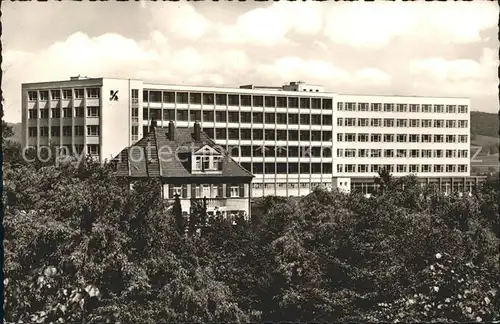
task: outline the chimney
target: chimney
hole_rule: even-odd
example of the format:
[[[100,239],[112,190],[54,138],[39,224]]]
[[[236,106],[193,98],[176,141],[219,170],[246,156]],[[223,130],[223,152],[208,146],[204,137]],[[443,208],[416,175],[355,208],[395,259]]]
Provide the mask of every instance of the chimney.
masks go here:
[[[172,141],[174,140],[175,132],[175,126],[173,121],[171,121],[169,122],[168,131],[168,137],[170,141]]]
[[[195,141],[199,141],[201,138],[201,130],[200,125],[198,121],[196,121],[194,125],[194,132],[193,136]]]
[[[155,118],[154,117],[151,119],[150,132],[153,132],[154,130],[157,126],[157,122]]]

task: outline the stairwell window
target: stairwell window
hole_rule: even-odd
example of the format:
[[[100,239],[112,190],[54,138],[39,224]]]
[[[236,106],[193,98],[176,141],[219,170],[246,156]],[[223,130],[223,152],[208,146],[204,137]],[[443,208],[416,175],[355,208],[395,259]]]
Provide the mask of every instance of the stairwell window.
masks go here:
[[[87,88],[87,98],[99,98],[100,90],[99,88]]]
[[[89,125],[91,126],[87,126],[87,135],[90,136],[99,136],[99,126],[95,125]]]

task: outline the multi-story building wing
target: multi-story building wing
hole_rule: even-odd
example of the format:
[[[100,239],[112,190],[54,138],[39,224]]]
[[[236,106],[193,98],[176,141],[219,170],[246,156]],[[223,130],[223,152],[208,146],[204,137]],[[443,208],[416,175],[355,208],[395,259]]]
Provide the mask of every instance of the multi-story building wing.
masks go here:
[[[424,179],[463,178],[469,175],[470,100],[466,98],[448,98],[346,95],[325,92],[323,87],[296,82],[280,87],[264,87],[249,85],[233,88],[154,84],[135,80],[73,78],[69,81],[23,84],[23,144],[28,145],[45,145],[50,139],[59,145],[74,145],[78,150],[99,156],[102,160],[112,158],[124,147],[129,146],[147,133],[151,118],[158,119],[158,126],[166,126],[173,120],[177,127],[192,127],[196,120],[200,122],[202,130],[218,144],[224,147],[234,159],[255,176],[252,182],[252,196],[273,195],[297,196],[307,194],[317,185],[348,190],[356,187],[356,182],[371,182],[382,167],[397,175],[415,174]]]

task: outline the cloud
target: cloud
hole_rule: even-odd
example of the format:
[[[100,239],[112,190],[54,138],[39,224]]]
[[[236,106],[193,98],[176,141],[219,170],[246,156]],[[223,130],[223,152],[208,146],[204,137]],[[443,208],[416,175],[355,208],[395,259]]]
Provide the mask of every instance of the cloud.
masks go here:
[[[209,32],[213,27],[212,23],[201,14],[197,12],[191,4],[184,2],[179,2],[161,6],[151,6],[151,18],[150,25],[152,29],[156,29],[165,34],[174,38],[184,39],[193,41],[199,39]]]
[[[215,28],[222,42],[254,44],[270,46],[285,43],[295,36],[304,38],[311,37],[325,37],[335,44],[343,44],[360,48],[380,48],[390,43],[395,37],[402,36],[430,42],[468,43],[481,41],[481,31],[497,26],[498,9],[495,4],[486,2],[468,3],[446,2],[435,3],[409,2],[366,2],[322,3],[312,2],[277,2],[268,7],[251,10],[238,16],[233,24],[218,24]]]
[[[497,67],[499,62],[494,50],[488,48],[484,48],[483,53],[479,60],[465,59],[448,60],[437,57],[419,60],[412,60],[409,64],[409,70],[415,79],[414,87],[421,90],[430,91],[434,93],[438,92],[444,94],[461,94],[467,96],[472,96],[476,95],[483,96],[490,96],[494,94],[496,90],[498,81],[494,72]]]

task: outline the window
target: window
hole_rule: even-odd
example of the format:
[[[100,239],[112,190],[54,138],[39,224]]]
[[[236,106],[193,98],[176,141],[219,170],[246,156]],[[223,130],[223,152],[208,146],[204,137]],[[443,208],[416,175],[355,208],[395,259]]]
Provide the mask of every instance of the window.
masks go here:
[[[409,105],[405,104],[397,104],[396,107],[396,111],[399,112],[407,112],[407,106]]]
[[[461,143],[467,143],[468,141],[468,135],[459,135],[458,138],[458,142]]]
[[[274,113],[265,113],[265,123],[270,124],[274,124],[276,120],[276,114]]]
[[[468,106],[466,105],[459,105],[458,108],[458,113],[468,113]]]
[[[398,126],[396,127],[407,127],[407,120],[405,119],[397,119],[396,125]]]
[[[379,127],[381,126],[381,122],[382,122],[381,118],[372,118],[371,121],[371,127]]]
[[[394,157],[394,150],[392,149],[384,149],[384,157],[389,158],[387,157],[391,158]]]
[[[84,134],[84,127],[82,126],[74,126],[74,135],[77,136],[83,136]]]
[[[427,128],[433,127],[432,126],[432,120],[430,119],[424,119],[420,122],[422,122],[422,127]]]
[[[389,172],[393,172],[394,170],[394,166],[392,165],[384,165],[383,168],[384,168]]]
[[[434,172],[443,172],[443,165],[438,164],[433,166],[434,168]]]
[[[300,114],[300,124],[303,125],[309,125],[310,123],[310,115],[308,114]]]
[[[456,120],[446,120],[446,128],[455,128],[456,126]]]
[[[381,134],[371,134],[371,142],[381,142],[382,136]]]
[[[175,92],[163,92],[163,102],[166,103],[175,103],[176,99]]]
[[[410,174],[411,173],[415,173],[419,172],[419,165],[417,164],[411,164],[409,167]]]
[[[422,172],[427,173],[431,172],[431,165],[427,164],[423,164],[422,166],[421,164],[421,168]]]
[[[393,112],[394,110],[394,104],[388,103],[384,103],[383,108],[384,106],[384,112]]]
[[[398,142],[402,143],[407,142],[407,135],[405,134],[397,134],[396,139],[397,137],[397,142]]]
[[[461,128],[467,128],[468,126],[468,121],[466,120],[459,120],[458,123],[458,127]]]
[[[345,156],[343,156],[347,158],[352,157],[356,157],[356,149],[345,149],[344,154],[345,152]]]
[[[444,141],[444,136],[439,134],[438,135],[434,135],[434,143],[443,143]]]
[[[456,153],[456,151],[454,150],[447,149],[445,152],[446,159],[447,158],[454,158]]]
[[[312,114],[311,117],[311,124],[314,125],[321,125],[321,115],[316,114]]]
[[[432,156],[432,150],[430,149],[423,149],[422,148],[421,153],[422,158],[431,158]]]
[[[345,136],[345,141],[348,142],[355,142],[356,140],[356,134],[352,133],[346,133]]]
[[[99,136],[99,126],[95,125],[89,125],[91,126],[87,126],[87,135],[90,136]]]
[[[420,127],[420,120],[418,119],[410,119],[410,127]]]
[[[253,96],[253,106],[256,107],[263,107],[264,103],[264,101],[263,96]]]
[[[373,158],[380,158],[382,154],[382,150],[380,149],[371,149],[370,152],[370,156]]]
[[[345,118],[345,126],[355,126],[356,120],[355,118]]]
[[[35,91],[28,91],[28,100],[31,101],[36,101],[37,99],[37,92]]]
[[[87,145],[87,154],[92,155],[99,155],[100,153],[100,148],[98,144],[91,144]]]
[[[75,117],[84,117],[84,108],[82,107],[75,107]]]
[[[216,122],[226,122],[227,120],[227,118],[226,111],[217,111],[215,112]]]
[[[28,114],[28,118],[31,119],[36,119],[37,117],[37,110],[35,109],[29,109]]]
[[[337,157],[344,157],[343,152],[345,151],[342,149],[337,149]]]
[[[419,139],[420,135],[418,134],[410,134],[410,142],[413,143],[418,143],[419,141]]]
[[[49,109],[40,109],[40,118],[44,119],[49,118]]]
[[[343,103],[342,102],[338,102],[337,105],[337,111],[343,111],[344,107]]]
[[[350,173],[355,172],[355,165],[353,164],[346,164],[345,167],[346,172]]]
[[[444,126],[444,120],[434,120],[434,127],[439,128],[443,128]]]
[[[62,131],[63,129],[63,136],[72,136],[72,127],[70,126],[63,126]]]
[[[227,133],[225,128],[217,128],[215,132],[216,138],[217,139],[223,139],[225,140],[227,136]]]
[[[278,113],[276,114],[277,124],[286,125],[287,123],[287,115],[282,113]]]
[[[201,93],[190,93],[189,98],[189,103],[192,104],[197,104],[197,105],[201,104]]]
[[[48,127],[40,127],[40,136],[43,137],[47,137],[48,135]]]
[[[457,157],[460,158],[467,158],[468,156],[468,150],[464,149],[466,150],[458,150],[457,153]]]
[[[229,96],[228,94],[228,106],[239,106],[240,104],[239,95],[234,95],[230,94]]]
[[[201,121],[201,111],[199,110],[192,110],[191,108],[190,113],[190,120],[193,121]]]
[[[87,98],[99,98],[99,94],[100,90],[99,88],[87,88]]]
[[[424,143],[428,143],[432,142],[432,135],[428,134],[422,134],[421,137],[422,142]]]
[[[431,113],[432,111],[432,105],[428,104],[423,104],[422,107],[422,113]]]
[[[356,109],[356,104],[352,102],[348,102],[346,103],[345,104],[345,111],[355,111]]]
[[[323,98],[322,101],[322,108],[324,109],[328,109],[328,110],[333,108],[333,104],[332,99],[327,98]]]
[[[87,116],[90,117],[99,117],[99,107],[92,106],[94,107],[87,107]]]
[[[417,149],[411,149],[410,152],[410,157],[413,158],[419,158],[419,153],[421,152]]]
[[[457,109],[457,106],[455,105],[446,105],[446,113],[456,113]]]
[[[456,135],[446,135],[446,143],[455,143],[456,141]]]
[[[74,89],[75,95],[75,99],[83,99],[84,95],[84,89]]]
[[[49,95],[48,91],[41,91],[39,92],[40,100],[48,100]]]
[[[410,104],[410,112],[419,112],[420,110],[420,105],[416,104]]]
[[[367,118],[358,118],[358,126],[361,127],[365,127],[369,126],[369,119]]]
[[[434,156],[432,157],[437,158],[443,158],[443,150],[439,149],[435,149],[434,151],[433,149]]]
[[[358,167],[358,172],[363,173],[369,172],[369,165],[365,164],[359,164]]]
[[[71,118],[72,116],[72,109],[70,108],[63,108],[63,117],[66,118]]]
[[[373,173],[379,172],[380,168],[381,170],[380,165],[374,164],[372,165],[371,166],[371,172],[375,172]]]
[[[384,142],[394,142],[394,134],[384,134],[383,136]]]
[[[177,121],[188,121],[188,110],[177,110]]]
[[[36,137],[38,134],[37,127],[29,127],[28,130],[28,136],[31,137]]]
[[[139,97],[139,90],[137,89],[132,89],[131,92],[131,98],[133,99],[137,99],[138,101]]]
[[[321,99],[319,98],[311,98],[311,108],[314,109],[321,109]]]
[[[358,103],[358,110],[361,111],[368,111],[369,105],[368,103]]]
[[[203,121],[206,122],[214,122],[214,112],[212,111],[203,111]]]
[[[459,165],[458,166],[458,172],[462,173],[467,172],[468,166],[465,164],[461,164]]]
[[[394,119],[384,119],[384,127],[394,127]]]
[[[407,165],[403,165],[399,164],[396,167],[396,171],[400,173],[404,173],[407,172]]]
[[[343,140],[343,134],[341,133],[337,133],[337,140],[338,142],[342,142]]]
[[[49,129],[51,129],[51,136],[55,137],[59,137],[60,135],[60,127],[58,126],[53,126]]]
[[[287,98],[285,97],[277,97],[277,107],[282,108],[287,108]]]
[[[343,173],[343,165],[339,164],[337,166],[337,172],[339,173]]]
[[[369,150],[367,149],[358,149],[358,157],[369,157]]]
[[[442,105],[434,105],[434,113],[443,113],[444,111],[444,106]]]
[[[397,149],[396,152],[396,157],[401,158],[406,158],[407,156],[407,150],[405,149]]]
[[[59,118],[61,117],[61,113],[60,108],[52,108],[51,111],[52,118]]]
[[[323,115],[322,118],[322,125],[324,125],[331,126],[333,122],[332,116],[330,115]]]
[[[371,106],[371,111],[373,111],[377,112],[381,111],[381,108],[382,104],[380,103],[371,103],[370,108]]]

